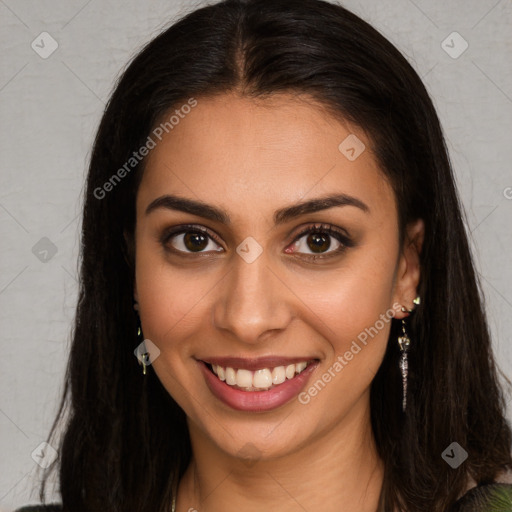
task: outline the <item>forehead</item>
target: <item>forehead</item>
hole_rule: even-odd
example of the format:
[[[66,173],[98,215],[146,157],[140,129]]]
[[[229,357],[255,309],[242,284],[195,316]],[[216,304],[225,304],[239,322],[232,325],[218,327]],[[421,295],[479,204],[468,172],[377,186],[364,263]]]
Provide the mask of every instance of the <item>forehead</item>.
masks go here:
[[[213,97],[197,98],[197,105],[186,114],[181,115],[178,122],[160,136],[161,140],[153,136],[156,144],[148,156],[138,195],[138,211],[161,194],[172,193],[216,204],[237,215],[249,214],[252,209],[271,211],[283,205],[335,192],[347,193],[373,205],[372,210],[383,213],[394,207],[394,196],[392,190],[376,162],[371,150],[371,143],[362,129],[336,119],[311,99],[281,93],[265,99],[253,99],[232,94],[225,94]],[[164,119],[170,118],[171,111]]]

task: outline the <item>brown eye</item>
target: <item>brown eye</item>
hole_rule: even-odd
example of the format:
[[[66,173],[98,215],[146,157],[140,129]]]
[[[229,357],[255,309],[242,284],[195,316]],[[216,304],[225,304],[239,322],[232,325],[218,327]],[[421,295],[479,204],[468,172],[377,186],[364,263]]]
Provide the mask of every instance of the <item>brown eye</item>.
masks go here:
[[[176,253],[187,254],[209,252],[216,252],[223,251],[223,249],[216,240],[215,235],[208,230],[194,226],[181,226],[172,229],[170,232],[165,232],[161,238],[161,242],[164,247]]]
[[[339,229],[329,225],[313,225],[303,230],[296,238],[292,245],[285,250],[286,253],[300,255],[304,258],[309,259],[313,259],[325,258],[338,255],[348,248],[353,247],[354,243],[350,237]]]
[[[317,253],[321,253],[326,251],[329,249],[331,244],[330,239],[330,235],[323,234],[319,233],[311,233],[307,238],[306,242],[308,246],[313,252]]]
[[[208,244],[208,237],[202,233],[196,232],[188,232],[184,235],[183,242],[184,246],[190,251],[195,252],[202,251]]]

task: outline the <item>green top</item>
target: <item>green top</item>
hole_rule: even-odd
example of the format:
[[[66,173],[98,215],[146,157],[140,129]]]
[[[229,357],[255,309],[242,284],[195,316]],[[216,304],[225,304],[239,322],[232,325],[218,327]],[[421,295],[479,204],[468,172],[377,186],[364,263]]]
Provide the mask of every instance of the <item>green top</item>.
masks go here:
[[[467,493],[455,503],[449,512],[512,512],[512,484],[496,483],[477,487]]]
[[[479,486],[467,492],[462,498],[458,500],[448,512],[512,512],[512,484],[495,483],[493,484]],[[36,505],[24,507],[14,512],[62,512],[62,505],[54,504],[49,505]]]

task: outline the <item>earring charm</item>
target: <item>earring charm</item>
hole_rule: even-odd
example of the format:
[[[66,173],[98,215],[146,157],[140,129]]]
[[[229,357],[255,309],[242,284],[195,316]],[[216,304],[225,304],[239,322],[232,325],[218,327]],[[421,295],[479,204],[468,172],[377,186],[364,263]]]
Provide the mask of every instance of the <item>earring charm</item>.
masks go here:
[[[398,342],[401,354],[400,356],[399,365],[402,377],[402,386],[403,390],[402,395],[402,411],[405,412],[407,403],[408,368],[409,370],[408,361],[408,353],[411,345],[411,341],[406,331],[406,326],[405,317],[402,320],[402,335],[398,337]],[[404,306],[400,307],[402,312],[412,314],[416,306],[417,306],[422,302],[418,295],[413,301],[413,309],[409,309]]]
[[[406,331],[405,325],[405,321],[406,320],[402,319],[402,335],[398,337],[398,342],[401,353],[399,364],[402,376],[402,385],[403,389],[402,400],[402,409],[405,413],[407,402],[407,389],[408,367],[408,352],[410,347],[411,341]]]
[[[402,306],[401,309],[402,312],[412,313],[414,310],[415,309],[413,305],[413,309],[409,309],[404,306]],[[414,300],[413,298],[413,303],[416,307],[417,306],[421,303],[421,300],[419,296],[417,296]]]
[[[146,375],[146,369],[149,364],[149,354],[146,347],[145,341],[143,338],[140,322],[137,328],[137,339],[142,342],[138,346],[142,345],[143,350],[136,349],[136,352],[138,352],[138,357],[137,357],[139,364],[143,366],[143,375]]]

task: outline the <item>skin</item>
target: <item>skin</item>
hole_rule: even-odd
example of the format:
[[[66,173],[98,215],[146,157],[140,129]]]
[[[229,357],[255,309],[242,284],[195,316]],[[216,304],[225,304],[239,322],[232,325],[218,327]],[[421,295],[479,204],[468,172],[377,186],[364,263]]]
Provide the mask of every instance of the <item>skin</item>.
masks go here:
[[[135,299],[138,304],[144,335],[162,351],[152,365],[160,381],[187,414],[194,457],[179,486],[177,510],[220,511],[340,511],[375,512],[383,480],[383,465],[378,456],[370,425],[369,386],[383,359],[389,332],[389,321],[306,406],[295,399],[273,411],[257,413],[235,411],[216,399],[208,389],[195,360],[216,356],[256,357],[273,355],[320,360],[307,386],[316,381],[348,350],[357,336],[397,303],[412,309],[420,274],[419,261],[424,228],[421,219],[407,226],[406,241],[400,248],[396,203],[393,190],[375,161],[369,140],[362,129],[336,120],[310,99],[284,94],[256,101],[233,94],[198,99],[198,105],[151,150],[137,196]],[[331,252],[340,245],[331,237],[330,258],[307,260],[314,252],[306,234],[293,245],[301,229],[318,223],[329,224],[349,233],[354,245],[339,253]],[[348,204],[295,217],[275,226],[273,217],[275,210],[333,193],[344,193],[361,200],[369,211]],[[159,207],[146,215],[148,204],[166,193],[201,201],[225,211],[232,220],[229,225],[184,212]],[[162,245],[160,238],[166,228],[187,224],[203,225],[219,237],[220,244],[212,239],[202,253],[173,253],[169,248],[187,250],[179,233]],[[355,134],[367,147],[355,161],[349,161],[337,147],[350,134]],[[264,250],[254,262],[248,264],[235,250],[250,235]],[[403,318],[408,313],[397,312],[395,318]]]

